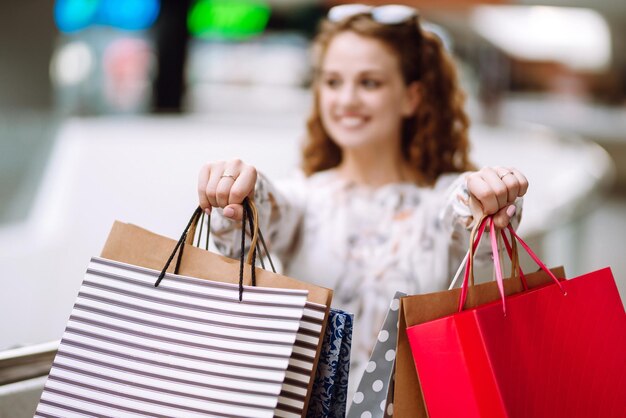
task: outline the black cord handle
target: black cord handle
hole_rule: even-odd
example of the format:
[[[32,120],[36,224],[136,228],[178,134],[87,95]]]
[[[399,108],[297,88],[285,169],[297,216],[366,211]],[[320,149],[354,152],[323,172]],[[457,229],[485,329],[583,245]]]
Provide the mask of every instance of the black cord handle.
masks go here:
[[[197,207],[189,221],[182,234],[173,251],[166,262],[166,263],[157,280],[154,285],[157,288],[165,276],[166,272],[170,265],[176,253],[182,245],[184,248],[184,243],[187,237],[187,234],[192,224],[196,221],[202,211],[201,207]],[[182,249],[179,255],[179,261],[182,257]]]
[[[246,216],[246,211],[244,210],[242,218],[242,222],[241,245],[240,263],[239,278],[239,301],[242,302],[243,288],[243,283],[245,248],[245,238]]]
[[[200,228],[198,234],[196,245],[196,247],[200,248],[200,239],[201,239],[204,222],[205,217],[205,213],[203,210],[200,220]],[[205,250],[208,250],[209,242],[210,228],[211,216],[209,213],[207,216],[208,220],[207,221],[207,228],[206,241]]]
[[[196,246],[199,247],[204,219],[204,211],[200,207],[196,208],[176,245],[165,264],[154,285],[157,288],[165,276],[168,268],[177,252],[178,254],[175,267],[174,274],[178,274],[186,241],[191,227],[200,221],[200,228]],[[244,274],[245,250],[246,220],[250,228],[252,236],[255,230],[254,215],[248,197],[243,202],[244,209],[242,219],[241,249],[239,279],[239,301],[242,301]],[[250,261],[251,265],[251,285],[256,287],[256,276],[255,267],[257,255],[257,244],[251,248],[252,256]],[[273,272],[276,273],[275,268],[270,256],[264,239],[262,234],[259,229],[258,235]],[[210,215],[208,215],[208,222],[206,238],[206,249],[208,250],[210,227]],[[262,255],[259,256],[263,268],[265,268]]]
[[[246,215],[248,218],[248,220],[251,236],[254,234],[255,227],[252,213],[249,206],[245,200],[244,203],[244,209],[242,221],[242,238],[242,246],[241,250],[242,258],[243,263],[243,254],[245,250],[245,225]],[[252,269],[251,280],[251,285],[256,287],[256,282],[255,271],[254,267],[256,262],[257,250],[256,245],[251,249],[252,253],[251,262]]]

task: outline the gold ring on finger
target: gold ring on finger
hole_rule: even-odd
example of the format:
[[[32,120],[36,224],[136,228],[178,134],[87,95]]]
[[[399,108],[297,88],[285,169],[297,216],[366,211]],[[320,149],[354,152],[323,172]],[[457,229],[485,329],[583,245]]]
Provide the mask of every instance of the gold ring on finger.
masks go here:
[[[504,174],[499,176],[500,179],[502,180],[505,176],[510,175],[511,175],[515,174],[511,171],[508,172]]]

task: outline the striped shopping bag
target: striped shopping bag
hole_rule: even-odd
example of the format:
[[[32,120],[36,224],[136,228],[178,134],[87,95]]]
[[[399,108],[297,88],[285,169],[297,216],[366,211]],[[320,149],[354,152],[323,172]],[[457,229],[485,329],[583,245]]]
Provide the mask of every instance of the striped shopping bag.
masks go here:
[[[333,291],[249,265],[242,269],[243,260],[233,260],[192,245],[194,222],[198,224],[201,211],[197,211],[178,242],[130,224],[115,222],[100,257],[91,260],[37,410],[38,416],[124,415],[175,416],[268,416],[301,417],[307,408]],[[175,267],[163,269],[164,260],[172,261],[174,253],[178,254]]]

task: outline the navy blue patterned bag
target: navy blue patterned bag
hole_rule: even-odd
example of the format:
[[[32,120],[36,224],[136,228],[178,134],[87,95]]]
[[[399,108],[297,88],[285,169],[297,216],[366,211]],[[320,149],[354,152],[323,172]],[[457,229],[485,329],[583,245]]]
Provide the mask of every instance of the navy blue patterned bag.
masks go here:
[[[349,372],[353,322],[353,315],[331,307],[329,315],[311,396],[307,413],[307,417],[314,418],[338,418],[345,417],[346,410]]]

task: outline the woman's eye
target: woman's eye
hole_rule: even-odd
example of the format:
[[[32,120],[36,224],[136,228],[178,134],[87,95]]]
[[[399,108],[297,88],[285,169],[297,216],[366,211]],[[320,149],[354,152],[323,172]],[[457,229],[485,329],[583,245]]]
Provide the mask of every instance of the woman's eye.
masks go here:
[[[325,83],[326,86],[332,88],[336,88],[340,85],[340,81],[339,79],[329,78],[330,79],[326,79],[324,83]]]
[[[381,86],[382,83],[380,81],[372,79],[364,79],[361,81],[361,85],[367,89],[375,89]]]

